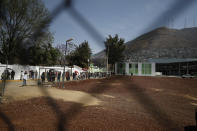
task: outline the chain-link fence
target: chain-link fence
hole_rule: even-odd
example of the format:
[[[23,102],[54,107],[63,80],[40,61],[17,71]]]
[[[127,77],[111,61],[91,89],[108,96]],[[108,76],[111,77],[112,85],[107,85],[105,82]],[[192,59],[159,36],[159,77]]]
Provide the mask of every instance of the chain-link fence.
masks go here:
[[[62,1],[51,13],[50,19],[44,20],[42,25],[35,31],[31,37],[31,39],[37,40],[40,36],[39,34],[53,22],[57,18],[60,13],[64,11],[69,12],[72,17],[82,28],[88,32],[91,37],[97,41],[99,41],[97,43],[103,44],[104,38],[102,34],[90,23],[89,23],[87,19],[85,19],[73,5],[73,0],[62,0]],[[137,100],[141,103],[145,105],[144,107],[161,125],[166,127],[170,122],[170,124],[168,125],[176,127],[174,123],[163,110],[159,107],[144,93],[143,94],[143,90],[140,90],[142,92],[139,94],[138,86],[132,85],[136,88],[133,90],[129,90],[133,93],[130,94],[136,93]],[[173,16],[174,18],[178,17],[181,13],[192,5],[195,1],[196,0],[189,0],[191,1],[183,0],[177,0],[167,11],[162,14],[151,24],[145,29],[143,30],[145,31],[149,30],[156,26],[158,26],[167,22],[168,21],[164,20],[168,14],[168,17],[170,17],[169,15]],[[64,125],[68,124],[69,119],[79,114],[81,111],[83,107],[82,105],[78,105],[74,104],[70,107],[69,111],[65,114],[60,110],[58,105],[54,99],[50,97],[48,97],[47,101],[56,114],[58,119],[58,125],[57,125],[59,130],[66,130]],[[8,126],[9,130],[14,130],[14,126],[9,117],[4,114],[4,113],[0,111],[0,117]],[[5,71],[1,84],[1,95],[3,95],[4,90],[6,86],[6,71]],[[148,100],[150,106],[153,106],[153,108],[158,108],[157,112],[152,112],[152,111],[148,106],[148,105],[143,102],[145,99]],[[44,88],[40,88],[40,91],[47,96],[50,96],[49,92]],[[94,90],[89,91],[89,93],[102,93],[105,92],[105,88],[103,88],[98,92],[97,91],[93,89]],[[162,119],[166,121],[159,121],[158,114],[163,117]],[[42,76],[42,74],[39,73],[39,81]],[[72,116],[70,116],[69,112],[72,112]],[[72,109],[75,109],[75,112],[73,113]],[[104,45],[100,45],[98,46],[104,47]],[[101,74],[95,74],[99,76]],[[138,13],[136,12],[131,12],[134,13]],[[69,117],[64,117],[64,116],[68,116]],[[25,43],[23,44],[27,44],[29,43]],[[80,99],[84,99],[86,98],[82,98]],[[39,72],[41,69],[40,67]],[[37,82],[40,83],[40,81]]]

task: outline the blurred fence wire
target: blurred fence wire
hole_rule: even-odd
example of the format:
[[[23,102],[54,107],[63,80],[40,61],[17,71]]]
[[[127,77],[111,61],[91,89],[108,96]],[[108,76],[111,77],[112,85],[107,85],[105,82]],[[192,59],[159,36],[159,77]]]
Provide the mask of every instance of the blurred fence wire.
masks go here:
[[[104,38],[102,34],[85,18],[83,16],[73,5],[73,0],[62,0],[62,2],[52,11],[49,19],[45,19],[39,27],[33,34],[30,38],[35,40],[43,36],[41,35],[40,35],[42,31],[43,30],[52,24],[61,12],[66,11],[70,14],[75,21],[85,30],[86,30],[89,35],[98,42],[96,43],[99,44],[102,48],[104,45]],[[166,18],[166,15],[171,15],[167,17],[173,16],[175,18],[181,13],[192,5],[195,1],[196,0],[176,0],[172,6],[170,6],[168,10],[155,19],[153,23],[148,26],[144,31],[147,31],[151,29],[156,26],[158,26],[162,23],[166,22],[162,20]],[[55,101],[51,98],[48,98],[48,103],[56,113],[58,118],[59,118],[58,130],[65,130],[64,125],[66,121],[67,123],[69,118],[63,118],[62,116],[67,117],[60,111],[59,107]],[[9,128],[7,129],[11,130],[14,130],[14,125],[10,119],[0,110],[0,119],[2,119],[7,124]],[[70,109],[78,107],[80,109],[76,110],[76,114],[78,114],[83,106],[76,105],[78,106],[74,105]],[[48,94],[46,95],[50,96],[48,92],[44,88],[40,91],[44,94]],[[5,85],[6,81],[2,82],[4,83],[1,88],[4,89],[6,84]],[[3,11],[1,11],[1,18],[4,17]],[[157,114],[161,113],[162,115],[163,111],[158,110]],[[98,93],[101,93],[105,91],[105,89],[104,88],[103,90]],[[143,98],[149,98],[149,96],[143,96]],[[153,104],[156,109],[158,105]],[[168,117],[163,119],[168,120]],[[150,114],[154,116],[154,113]],[[142,101],[143,99],[138,98]],[[65,114],[68,115],[69,112]],[[136,12],[131,12],[134,13],[138,13]],[[25,43],[23,44],[27,44],[29,43]],[[145,93],[142,95],[146,95]],[[136,96],[139,97],[141,96]]]

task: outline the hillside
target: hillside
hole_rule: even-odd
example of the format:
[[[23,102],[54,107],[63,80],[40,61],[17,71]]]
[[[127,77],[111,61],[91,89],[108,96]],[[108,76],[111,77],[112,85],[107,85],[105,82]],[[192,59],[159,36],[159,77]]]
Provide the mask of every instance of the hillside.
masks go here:
[[[97,53],[92,55],[92,59],[100,59],[101,57],[101,59],[104,58],[105,58],[105,51],[103,51],[105,50],[101,51]]]
[[[170,29],[163,27],[156,29],[141,36],[132,41],[127,42],[126,45],[125,56],[125,60],[132,61],[143,61],[150,58],[197,58],[197,28],[188,28],[177,30],[179,29]]]
[[[124,53],[125,55],[125,60],[128,61],[146,61],[147,59],[154,58],[197,58],[197,27],[193,28],[177,29],[170,29],[165,27],[161,27],[140,36],[133,40],[126,43],[126,48]],[[93,56],[93,59],[100,58],[98,59],[104,58],[106,52],[102,51]]]

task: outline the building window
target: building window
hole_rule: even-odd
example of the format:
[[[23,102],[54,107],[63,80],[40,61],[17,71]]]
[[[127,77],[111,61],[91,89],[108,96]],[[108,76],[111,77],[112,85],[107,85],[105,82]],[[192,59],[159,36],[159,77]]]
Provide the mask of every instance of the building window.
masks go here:
[[[119,65],[121,69],[123,65],[122,64],[121,62]]]
[[[142,64],[142,74],[145,74],[145,64]]]
[[[129,68],[132,68],[132,64],[129,64]]]
[[[135,64],[135,74],[138,74],[138,64]]]
[[[117,70],[118,74],[125,74],[125,63],[118,63],[118,69]]]
[[[147,74],[151,74],[152,72],[152,65],[150,64],[142,64],[142,74],[147,75]]]
[[[131,63],[133,64],[129,64],[129,73],[132,74],[130,73],[134,74],[138,74],[138,64],[136,63]]]

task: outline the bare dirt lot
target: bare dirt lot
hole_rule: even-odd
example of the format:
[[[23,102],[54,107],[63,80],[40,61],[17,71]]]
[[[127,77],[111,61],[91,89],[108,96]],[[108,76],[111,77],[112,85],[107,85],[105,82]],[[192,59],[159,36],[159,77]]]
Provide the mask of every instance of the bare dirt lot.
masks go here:
[[[9,82],[5,93],[6,97],[6,103],[0,105],[0,130],[46,130],[106,130],[130,130],[184,130],[184,127],[195,125],[194,111],[197,106],[197,79],[188,79],[159,77],[135,77],[118,76],[107,79],[90,80],[67,82],[64,89],[56,87],[57,88],[42,88],[31,85],[24,87],[19,87],[20,84],[15,83],[10,85]]]

